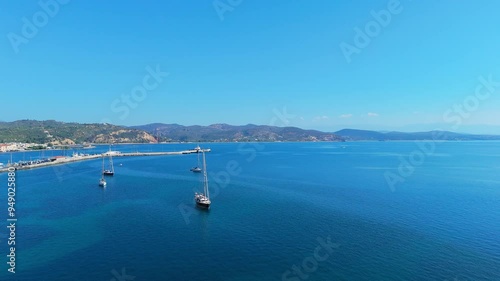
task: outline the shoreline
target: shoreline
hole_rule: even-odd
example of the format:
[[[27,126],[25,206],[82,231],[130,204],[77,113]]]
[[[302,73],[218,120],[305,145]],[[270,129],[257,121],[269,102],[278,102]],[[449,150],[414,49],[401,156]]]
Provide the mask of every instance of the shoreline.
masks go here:
[[[22,166],[11,165],[7,165],[0,169],[0,173],[8,172],[9,168],[14,167],[16,171],[34,169],[47,167],[51,166],[62,165],[77,162],[98,159],[106,156],[104,152],[103,154],[97,154],[81,156],[82,155],[61,158],[57,158],[55,161],[34,164]],[[183,150],[185,151],[163,152],[139,152],[121,153],[113,154],[112,157],[122,157],[145,156],[152,156],[175,155],[181,155],[197,153],[197,150]],[[203,149],[204,152],[210,152],[210,149]]]

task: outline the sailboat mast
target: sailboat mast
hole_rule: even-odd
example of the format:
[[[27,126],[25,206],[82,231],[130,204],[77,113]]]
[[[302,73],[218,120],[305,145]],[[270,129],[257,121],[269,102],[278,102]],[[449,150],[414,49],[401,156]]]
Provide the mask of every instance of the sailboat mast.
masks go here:
[[[209,198],[208,183],[207,171],[206,166],[205,154],[202,150],[203,161],[203,165],[204,181],[204,192],[206,197]]]
[[[112,172],[114,172],[114,168],[112,158],[112,156],[110,152],[109,158],[110,164],[110,168]]]
[[[102,165],[101,178],[104,178],[104,155],[102,155]]]

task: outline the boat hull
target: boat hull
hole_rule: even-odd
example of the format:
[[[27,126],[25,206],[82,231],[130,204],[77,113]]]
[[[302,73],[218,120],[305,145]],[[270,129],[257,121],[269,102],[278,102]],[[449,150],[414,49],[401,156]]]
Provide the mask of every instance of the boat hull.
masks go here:
[[[196,202],[196,206],[201,208],[208,209],[210,207],[210,203],[208,203]]]
[[[205,208],[209,208],[211,203],[211,202],[208,198],[201,194],[195,194],[195,202],[198,207]]]

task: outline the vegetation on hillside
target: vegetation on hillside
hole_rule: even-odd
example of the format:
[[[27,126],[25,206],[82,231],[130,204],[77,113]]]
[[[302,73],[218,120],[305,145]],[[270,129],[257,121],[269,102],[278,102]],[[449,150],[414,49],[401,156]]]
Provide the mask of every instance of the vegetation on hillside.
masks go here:
[[[49,143],[55,145],[63,144],[100,143],[121,143],[125,142],[136,143],[145,143],[156,142],[155,138],[149,134],[141,130],[107,124],[90,124],[68,123],[51,120],[46,121],[24,120],[10,122],[0,122],[0,143],[11,142],[38,143],[42,144]]]
[[[241,126],[234,126],[226,124],[215,124],[208,126],[184,126],[176,124],[165,124],[158,123],[140,126],[135,126],[135,128],[147,131],[156,136],[162,141],[217,142],[235,142],[262,141],[266,142],[285,141],[343,141],[343,138],[332,133],[321,132],[314,130],[306,130],[294,127],[281,127],[249,124]]]

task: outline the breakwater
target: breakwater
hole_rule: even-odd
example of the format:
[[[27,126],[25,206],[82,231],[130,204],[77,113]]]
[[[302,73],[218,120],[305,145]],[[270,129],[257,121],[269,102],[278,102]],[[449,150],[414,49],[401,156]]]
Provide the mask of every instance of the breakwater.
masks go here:
[[[57,165],[62,165],[81,161],[85,161],[94,159],[98,159],[109,155],[107,152],[102,154],[84,154],[86,155],[79,154],[71,156],[65,157],[61,156],[59,157],[55,157],[49,160],[37,161],[32,161],[20,163],[16,163],[10,164],[4,167],[0,168],[0,173],[8,172],[9,167],[13,167],[17,170],[22,170],[39,168]],[[194,150],[189,150],[169,152],[139,152],[121,153],[119,152],[110,154],[113,157],[123,157],[146,156],[178,155],[197,153],[202,151],[205,152],[210,152],[210,149],[192,149]]]

